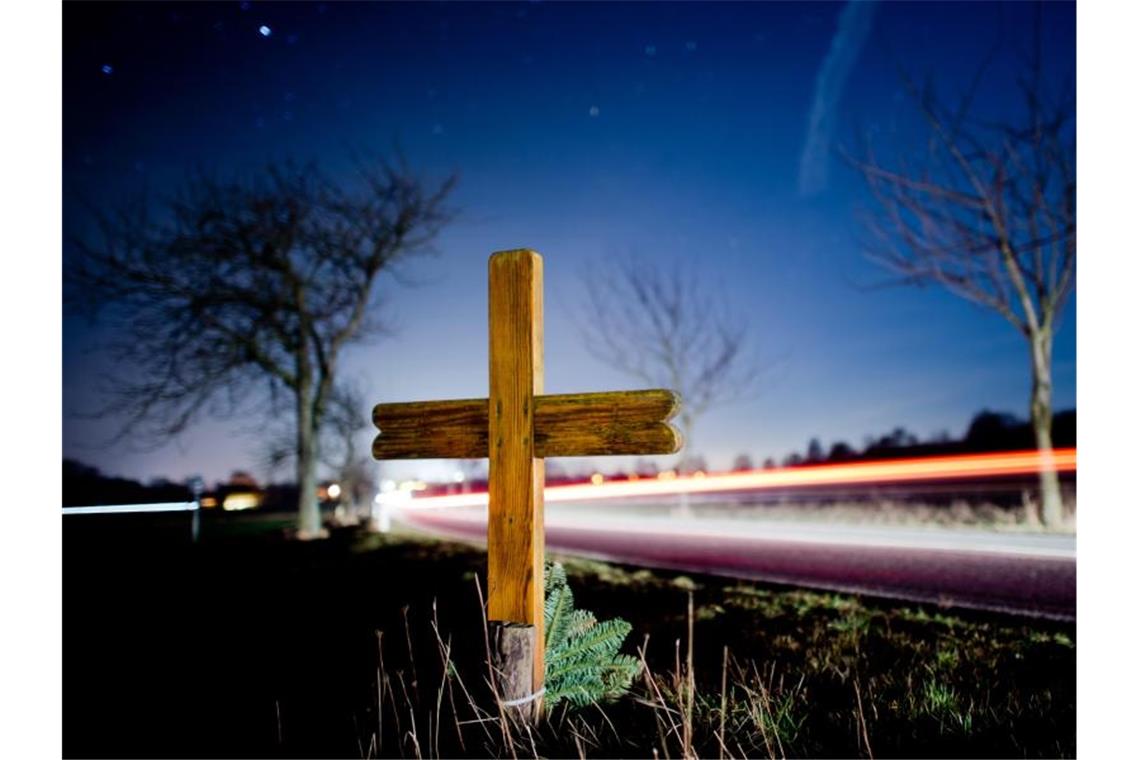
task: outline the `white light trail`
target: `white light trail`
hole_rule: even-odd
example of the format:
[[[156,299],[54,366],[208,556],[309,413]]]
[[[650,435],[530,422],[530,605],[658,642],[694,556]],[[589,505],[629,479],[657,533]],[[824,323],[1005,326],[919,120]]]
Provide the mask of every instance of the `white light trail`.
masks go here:
[[[198,502],[175,502],[123,505],[109,505],[74,507],[62,507],[63,515],[88,514],[113,514],[193,511],[198,510]]]

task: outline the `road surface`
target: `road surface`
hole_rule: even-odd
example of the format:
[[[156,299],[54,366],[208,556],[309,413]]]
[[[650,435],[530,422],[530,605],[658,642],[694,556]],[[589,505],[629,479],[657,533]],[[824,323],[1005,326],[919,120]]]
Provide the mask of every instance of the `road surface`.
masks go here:
[[[706,573],[825,589],[1068,620],[1076,619],[1076,557],[1074,536],[960,530],[802,524],[757,520],[652,516],[620,517],[547,508],[545,545],[551,550],[652,567]],[[485,541],[486,523],[485,508],[416,509],[410,504],[395,511],[394,518],[413,527],[448,537]]]

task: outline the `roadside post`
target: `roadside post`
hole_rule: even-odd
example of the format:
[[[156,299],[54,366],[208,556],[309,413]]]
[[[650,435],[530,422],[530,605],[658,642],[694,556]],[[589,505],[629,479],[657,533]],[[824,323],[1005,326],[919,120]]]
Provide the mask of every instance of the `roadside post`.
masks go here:
[[[192,501],[197,505],[192,514],[191,532],[192,542],[197,543],[199,539],[200,530],[201,497],[204,490],[204,480],[199,476],[194,476],[189,479],[188,483],[192,496]]]
[[[539,253],[526,249],[497,252],[489,259],[489,300],[490,388],[489,398],[378,404],[373,411],[373,422],[380,431],[372,446],[375,459],[442,458],[489,458],[487,617],[492,623],[492,659],[497,678],[496,692],[501,704],[522,720],[533,721],[540,715],[544,690],[544,459],[549,457],[570,456],[673,454],[683,445],[679,431],[668,422],[680,409],[680,396],[668,389],[553,395],[543,395],[543,261]]]

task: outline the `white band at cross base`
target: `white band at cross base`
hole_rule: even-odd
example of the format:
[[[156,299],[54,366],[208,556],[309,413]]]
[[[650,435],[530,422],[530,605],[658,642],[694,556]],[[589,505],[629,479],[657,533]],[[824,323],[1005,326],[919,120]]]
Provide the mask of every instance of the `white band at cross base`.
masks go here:
[[[511,700],[503,701],[500,704],[505,707],[510,707],[522,705],[536,700],[540,698],[545,694],[546,688],[544,687],[538,691],[527,696]]]

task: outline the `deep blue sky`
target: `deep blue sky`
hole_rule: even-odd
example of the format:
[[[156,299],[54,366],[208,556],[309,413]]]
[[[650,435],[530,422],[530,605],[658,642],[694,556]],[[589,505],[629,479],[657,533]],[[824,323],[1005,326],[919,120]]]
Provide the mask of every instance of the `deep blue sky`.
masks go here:
[[[860,127],[905,146],[915,124],[896,73],[899,64],[950,94],[960,91],[996,38],[1006,42],[979,95],[978,108],[999,117],[1015,103],[1013,52],[1030,44],[1032,5],[891,3],[846,12],[843,4],[371,4],[64,4],[64,228],[78,224],[76,194],[110,201],[144,187],[161,193],[194,165],[227,172],[281,157],[315,158],[337,173],[354,147],[385,151],[397,140],[412,164],[431,175],[461,173],[454,200],[464,213],[439,239],[439,255],[416,265],[420,288],[384,285],[397,334],[353,353],[345,368],[371,391],[370,401],[478,396],[486,393],[486,257],[495,250],[530,246],[544,254],[546,267],[546,390],[560,392],[630,388],[631,381],[586,355],[571,316],[583,301],[577,273],[585,262],[616,253],[696,261],[749,325],[757,354],[772,364],[754,398],[714,410],[698,423],[694,446],[715,467],[726,467],[736,453],[779,458],[813,438],[852,441],[902,425],[924,437],[941,430],[960,435],[973,412],[987,406],[1026,415],[1029,375],[1025,343],[1001,317],[935,289],[869,288],[885,276],[858,251],[856,212],[860,186],[829,150],[852,140]],[[64,454],[131,477],[204,475],[211,481],[243,468],[260,475],[257,439],[235,422],[205,422],[176,443],[149,453],[102,445],[113,421],[82,418],[94,404],[101,329],[64,317]],[[1059,85],[1075,71],[1075,6],[1054,3],[1043,8],[1047,73]],[[1055,348],[1055,406],[1075,406],[1075,298],[1069,305]],[[822,133],[808,134],[813,103],[825,117]],[[391,474],[410,472],[408,465],[384,465]],[[441,474],[443,465],[409,465]]]

